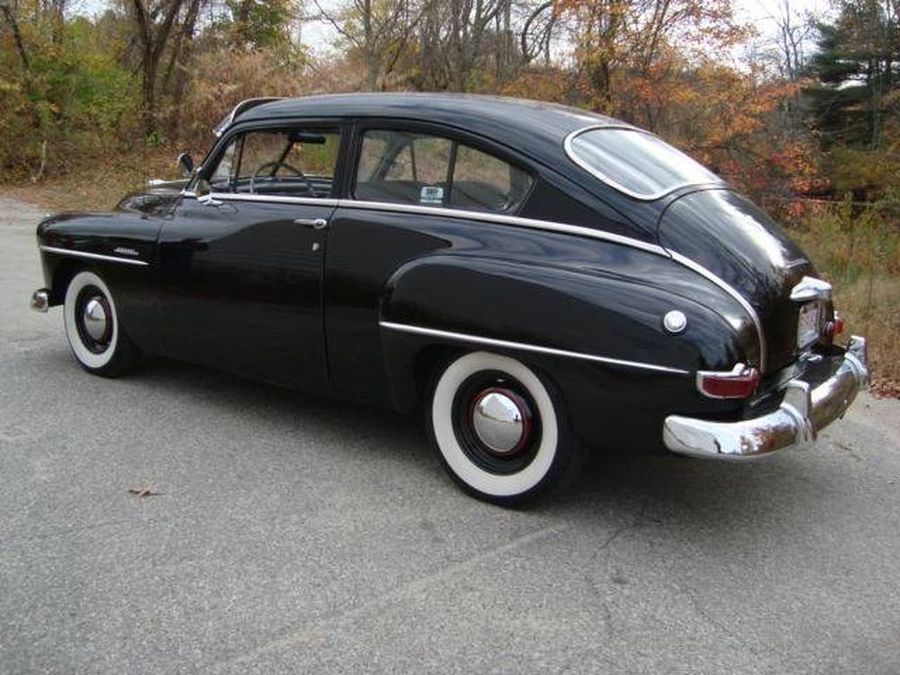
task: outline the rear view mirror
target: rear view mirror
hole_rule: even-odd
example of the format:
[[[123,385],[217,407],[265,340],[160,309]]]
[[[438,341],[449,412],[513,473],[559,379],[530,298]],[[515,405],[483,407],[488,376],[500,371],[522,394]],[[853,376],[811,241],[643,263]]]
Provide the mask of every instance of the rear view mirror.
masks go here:
[[[301,131],[296,131],[291,134],[290,139],[292,143],[311,144],[325,144],[327,140],[325,135],[317,133]]]
[[[194,164],[193,159],[189,153],[184,152],[179,155],[177,159],[177,163],[181,177],[188,178],[193,174]]]

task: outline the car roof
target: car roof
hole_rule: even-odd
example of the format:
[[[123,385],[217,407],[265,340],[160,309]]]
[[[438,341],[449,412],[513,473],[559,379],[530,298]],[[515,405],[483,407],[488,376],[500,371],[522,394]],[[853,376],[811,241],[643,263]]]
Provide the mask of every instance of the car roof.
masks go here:
[[[591,126],[628,126],[617,120],[575,108],[552,103],[517,98],[464,94],[430,93],[350,93],[280,99],[258,105],[236,116],[235,122],[301,117],[339,117],[404,119],[456,127],[479,134],[514,147],[536,150],[549,144],[557,148],[571,132]]]

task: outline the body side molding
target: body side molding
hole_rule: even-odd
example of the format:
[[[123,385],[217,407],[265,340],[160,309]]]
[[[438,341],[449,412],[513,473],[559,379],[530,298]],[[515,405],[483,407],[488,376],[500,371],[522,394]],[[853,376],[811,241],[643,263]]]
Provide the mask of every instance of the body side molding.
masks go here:
[[[383,328],[396,331],[442,338],[452,340],[539,353],[554,356],[579,359],[626,367],[653,371],[670,373],[684,376],[689,375],[689,371],[672,367],[614,358],[536,345],[430,328],[386,321],[379,321],[379,325]]]
[[[70,249],[40,245],[40,250],[45,252],[77,257],[140,266],[147,266],[150,264],[146,261],[86,252]]]

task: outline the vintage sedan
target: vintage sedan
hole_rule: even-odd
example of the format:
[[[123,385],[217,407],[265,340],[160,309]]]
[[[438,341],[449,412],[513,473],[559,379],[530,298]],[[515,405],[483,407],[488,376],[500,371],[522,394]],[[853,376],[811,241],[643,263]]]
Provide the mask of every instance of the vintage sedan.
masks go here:
[[[431,440],[449,474],[470,494],[499,503],[515,502],[561,484],[576,470],[586,448],[663,449],[695,457],[747,460],[812,442],[821,429],[843,414],[868,379],[864,338],[851,337],[845,347],[834,342],[843,325],[833,309],[830,285],[818,277],[811,261],[768,216],[707,169],[645,130],[580,110],[524,100],[453,95],[357,94],[245,101],[217,127],[218,140],[198,167],[182,155],[185,181],[154,184],[124,199],[113,212],[55,215],[37,227],[45,284],[31,299],[37,311],[61,304],[66,334],[77,361],[90,373],[114,377],[130,371],[144,352],[204,364],[284,386],[299,387],[406,411],[424,410]]]

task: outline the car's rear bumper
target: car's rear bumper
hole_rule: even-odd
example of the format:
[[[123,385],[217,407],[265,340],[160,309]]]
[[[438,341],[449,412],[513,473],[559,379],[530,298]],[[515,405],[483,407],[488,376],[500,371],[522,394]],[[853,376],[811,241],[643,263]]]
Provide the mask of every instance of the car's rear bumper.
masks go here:
[[[784,398],[777,410],[759,417],[735,422],[717,422],[680,416],[668,416],[664,422],[663,437],[665,447],[674,452],[700,458],[731,459],[751,459],[770,454],[784,449],[806,445],[814,441],[819,431],[844,414],[860,390],[868,385],[868,373],[865,338],[853,336],[843,357],[829,378],[814,388],[800,380],[791,380],[786,387]]]

